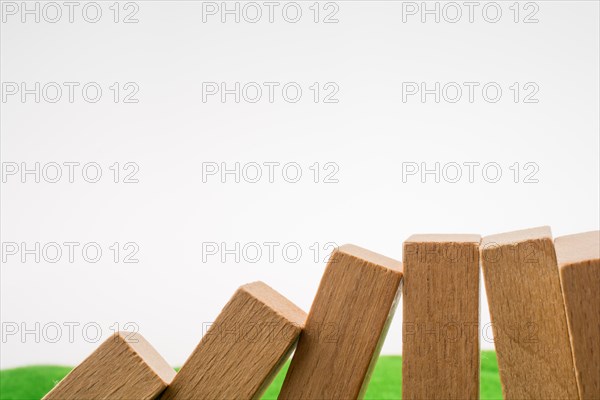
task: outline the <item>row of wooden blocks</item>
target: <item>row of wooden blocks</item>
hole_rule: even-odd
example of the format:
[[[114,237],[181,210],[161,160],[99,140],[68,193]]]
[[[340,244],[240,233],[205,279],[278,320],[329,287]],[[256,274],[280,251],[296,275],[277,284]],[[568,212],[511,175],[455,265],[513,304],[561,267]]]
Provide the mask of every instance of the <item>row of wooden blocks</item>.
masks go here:
[[[178,373],[138,334],[123,332],[107,340],[45,396],[46,400],[149,399],[258,399],[290,354],[295,351],[278,399],[357,399],[363,396],[401,292],[403,296],[403,342],[402,399],[477,399],[479,395],[479,327],[480,264],[483,270],[504,397],[510,399],[600,399],[600,232],[596,231],[561,237],[553,241],[549,227],[542,227],[481,238],[477,235],[414,235],[404,242],[403,263],[352,245],[341,246],[331,256],[308,316],[290,301],[262,282],[249,283],[238,289]]]

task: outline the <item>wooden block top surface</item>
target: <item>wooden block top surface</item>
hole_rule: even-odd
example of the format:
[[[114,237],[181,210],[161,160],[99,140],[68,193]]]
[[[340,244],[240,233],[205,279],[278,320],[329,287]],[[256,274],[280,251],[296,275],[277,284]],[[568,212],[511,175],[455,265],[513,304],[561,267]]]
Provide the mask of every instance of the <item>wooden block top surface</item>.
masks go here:
[[[477,234],[414,234],[409,237],[404,243],[474,243],[479,244],[481,240],[481,236]]]
[[[122,341],[132,348],[143,361],[168,385],[176,375],[175,371],[155,349],[150,344],[143,336],[137,333],[129,332],[116,332],[115,337]]]
[[[292,302],[278,292],[263,282],[257,281],[241,286],[238,290],[246,293],[273,310],[283,318],[301,327],[304,325],[306,318],[306,313]]]
[[[490,244],[503,245],[511,245],[534,240],[547,239],[552,240],[552,234],[549,226],[543,226],[534,228],[509,232],[485,236],[482,240],[481,244],[485,249],[485,246]]]
[[[555,246],[558,264],[560,268],[571,265],[585,263],[600,259],[600,231],[592,231],[559,237],[555,238]]]
[[[402,263],[396,260],[352,244],[346,244],[339,247],[334,252],[331,257],[331,260],[343,254],[350,256],[358,260],[377,266],[392,270],[402,274]]]

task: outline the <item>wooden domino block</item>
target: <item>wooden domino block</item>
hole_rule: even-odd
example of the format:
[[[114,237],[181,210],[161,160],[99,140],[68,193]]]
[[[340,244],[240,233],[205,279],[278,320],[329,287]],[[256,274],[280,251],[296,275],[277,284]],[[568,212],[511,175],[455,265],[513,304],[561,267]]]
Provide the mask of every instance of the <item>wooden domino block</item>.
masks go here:
[[[556,251],[571,338],[580,396],[582,400],[600,399],[600,231],[589,232],[555,238]]]
[[[375,362],[397,304],[402,276],[401,263],[353,245],[345,245],[336,250],[331,256],[322,279],[282,388],[278,399],[353,399],[362,398]]]
[[[404,243],[403,256],[404,275],[403,294],[403,325],[402,398],[406,400],[415,399],[479,399],[479,393],[479,247],[481,239],[480,235],[465,235],[446,234],[442,235],[413,235]]]
[[[502,388],[505,399],[578,399],[578,393],[565,309],[555,251],[549,226],[484,237],[481,247],[482,266],[497,354]]]
[[[176,373],[167,363],[140,334],[128,332],[118,332],[106,341],[93,353],[74,369],[45,396],[42,400],[61,400],[144,399],[149,400],[156,399],[172,380]]]
[[[217,399],[231,400],[258,399],[293,350],[306,318],[306,314],[299,308],[280,294],[262,282],[255,282],[239,288],[214,322],[161,398],[162,400]]]

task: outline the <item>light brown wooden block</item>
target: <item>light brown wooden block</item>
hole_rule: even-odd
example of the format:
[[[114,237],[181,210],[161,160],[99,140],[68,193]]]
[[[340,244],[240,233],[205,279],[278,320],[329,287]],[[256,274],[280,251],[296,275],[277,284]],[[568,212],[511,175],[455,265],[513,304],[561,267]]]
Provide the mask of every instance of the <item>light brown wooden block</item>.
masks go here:
[[[482,238],[478,235],[463,235],[446,234],[442,235],[414,235],[405,241],[403,252],[404,280],[403,289],[403,335],[402,398],[406,400],[417,399],[479,399],[479,389],[479,245]]]
[[[274,377],[293,349],[306,319],[306,314],[283,296],[262,282],[256,282],[240,287],[229,301],[161,398],[163,400],[216,399],[258,399]]]
[[[600,230],[555,238],[556,251],[567,315],[574,357],[580,396],[582,400],[595,400],[600,399]]]
[[[118,332],[99,346],[97,350],[93,353],[74,369],[45,396],[42,400],[92,400],[109,399],[113,400],[122,399],[156,399],[172,380],[176,373],[167,363],[140,334],[128,332]]]
[[[278,399],[353,399],[362,398],[375,362],[397,304],[402,276],[401,263],[353,245],[345,245],[334,251],[328,263],[303,331]]]
[[[504,399],[578,399],[578,392],[573,361],[555,251],[549,226],[484,237],[481,247],[482,266],[497,354]]]

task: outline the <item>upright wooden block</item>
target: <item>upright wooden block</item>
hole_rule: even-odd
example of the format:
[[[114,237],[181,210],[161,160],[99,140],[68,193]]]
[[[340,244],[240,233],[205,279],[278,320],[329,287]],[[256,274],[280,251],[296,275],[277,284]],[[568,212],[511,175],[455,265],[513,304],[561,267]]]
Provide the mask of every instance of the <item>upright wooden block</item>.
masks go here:
[[[407,400],[414,399],[479,399],[479,371],[480,367],[479,346],[479,246],[481,239],[480,235],[446,235],[412,235],[404,244],[403,256],[404,274],[403,297],[403,335],[402,398]]]
[[[45,396],[42,400],[89,400],[144,399],[149,400],[156,399],[172,380],[176,372],[167,363],[140,334],[128,332],[119,332],[107,340],[93,353],[74,369]]]
[[[484,237],[481,250],[483,274],[488,299],[504,399],[578,399],[578,392],[564,304],[552,236],[549,226]]]
[[[600,399],[600,231],[589,232],[555,238],[556,251],[567,315],[574,357],[580,396],[581,400],[595,400]]]
[[[375,362],[397,304],[402,276],[401,263],[353,245],[345,245],[334,251],[327,266],[312,306],[303,332],[280,393],[279,399],[353,399],[362,398]]]
[[[231,400],[258,399],[274,377],[293,349],[306,319],[306,314],[283,296],[262,282],[255,282],[240,287],[229,301],[161,398],[163,400],[218,399]]]

